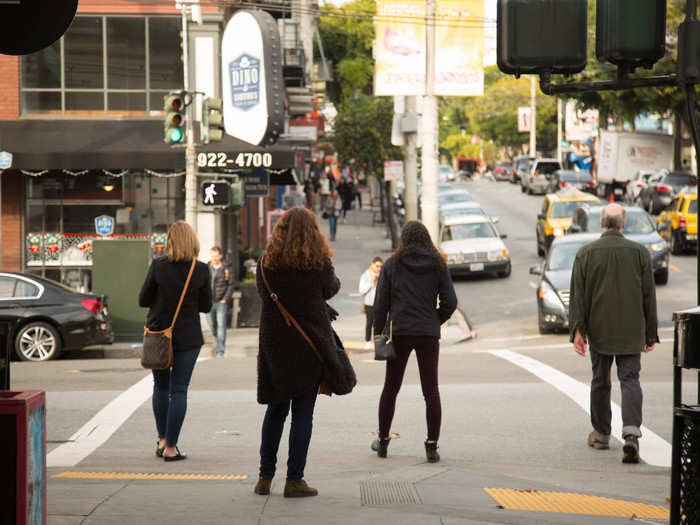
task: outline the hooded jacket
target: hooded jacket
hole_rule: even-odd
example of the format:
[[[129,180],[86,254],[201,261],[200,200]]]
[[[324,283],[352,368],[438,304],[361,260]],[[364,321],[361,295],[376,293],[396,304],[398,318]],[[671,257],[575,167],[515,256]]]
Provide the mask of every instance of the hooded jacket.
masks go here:
[[[433,255],[423,248],[414,248],[411,252],[405,253],[397,263],[395,255],[386,261],[379,276],[374,305],[375,334],[383,333],[387,320],[387,314],[391,313],[392,327],[392,334],[399,335],[430,336],[440,338],[440,326],[449,319],[457,306],[457,299],[449,273],[445,268],[438,265]]]

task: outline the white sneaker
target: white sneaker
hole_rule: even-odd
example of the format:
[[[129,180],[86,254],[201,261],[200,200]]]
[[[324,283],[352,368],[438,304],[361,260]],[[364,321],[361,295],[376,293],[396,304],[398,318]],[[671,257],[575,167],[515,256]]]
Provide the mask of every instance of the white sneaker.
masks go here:
[[[366,350],[368,350],[372,349],[372,343],[369,341],[367,341],[364,346],[365,351]]]

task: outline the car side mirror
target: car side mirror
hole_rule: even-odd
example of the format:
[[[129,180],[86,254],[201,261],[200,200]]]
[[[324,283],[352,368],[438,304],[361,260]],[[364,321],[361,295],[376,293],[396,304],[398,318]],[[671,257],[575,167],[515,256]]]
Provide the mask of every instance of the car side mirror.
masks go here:
[[[540,220],[545,220],[545,218],[544,214],[540,213],[537,215],[537,219]]]
[[[543,267],[540,263],[540,265],[537,265],[530,267],[529,272],[530,274],[535,275],[541,275],[542,273]]]

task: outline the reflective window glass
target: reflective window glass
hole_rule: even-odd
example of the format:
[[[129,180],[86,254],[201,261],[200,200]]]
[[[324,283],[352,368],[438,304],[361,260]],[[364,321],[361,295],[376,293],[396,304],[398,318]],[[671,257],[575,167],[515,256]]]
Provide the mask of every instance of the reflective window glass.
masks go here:
[[[21,62],[21,70],[22,86],[26,88],[60,88],[61,76],[60,41],[56,41],[50,46],[40,51],[22,57]]]
[[[149,23],[150,84],[151,89],[175,89],[183,86],[183,72],[181,40],[181,22],[179,18],[171,17],[150,17]]]
[[[103,52],[102,17],[75,17],[69,29],[64,36],[65,72],[65,88],[103,88]]]
[[[107,55],[108,89],[144,89],[146,85],[145,25],[145,20],[141,18],[111,18],[107,19]]]
[[[35,285],[24,280],[18,279],[15,288],[14,297],[36,297],[39,292],[39,288]]]
[[[60,92],[40,92],[24,91],[21,95],[22,114],[41,112],[43,113],[50,112],[61,112],[61,96]]]
[[[87,112],[104,110],[104,96],[103,92],[73,92],[67,91],[65,97],[65,106],[66,112],[70,111]]]
[[[0,276],[0,299],[5,299],[10,298],[14,296],[14,291],[16,282],[15,278],[4,276]]]

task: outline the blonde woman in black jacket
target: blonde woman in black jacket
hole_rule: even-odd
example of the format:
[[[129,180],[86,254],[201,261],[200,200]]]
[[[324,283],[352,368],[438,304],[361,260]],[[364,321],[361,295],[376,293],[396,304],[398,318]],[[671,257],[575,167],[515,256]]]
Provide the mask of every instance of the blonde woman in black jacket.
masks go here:
[[[199,312],[209,312],[212,306],[212,300],[209,268],[205,263],[197,261],[173,331],[172,339],[174,355],[172,366],[165,370],[153,370],[154,390],[152,402],[158,436],[156,455],[168,462],[186,459],[186,455],[180,452],[177,445],[187,406],[187,392],[192,373],[203,342]],[[197,258],[200,250],[199,242],[193,229],[185,221],[177,221],[171,225],[167,233],[167,256],[153,260],[139,295],[139,306],[149,308],[146,325],[150,329],[156,331],[166,329],[171,323],[193,260]]]

